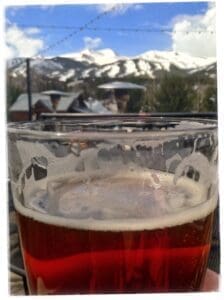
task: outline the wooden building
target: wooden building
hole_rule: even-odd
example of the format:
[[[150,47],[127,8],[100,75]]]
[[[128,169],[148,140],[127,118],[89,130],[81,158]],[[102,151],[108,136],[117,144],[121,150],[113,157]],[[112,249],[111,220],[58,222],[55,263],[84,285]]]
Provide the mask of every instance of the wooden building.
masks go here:
[[[81,91],[74,93],[68,93],[67,96],[61,96],[56,109],[52,105],[51,100],[49,96],[42,93],[32,93],[32,111],[33,119],[35,119],[43,112],[48,112],[46,113],[55,112],[63,112],[61,113],[70,112],[74,112],[78,111],[79,105],[79,100],[83,92]],[[9,117],[10,121],[24,121],[28,120],[29,111],[28,106],[28,95],[25,93],[20,95],[13,105],[9,108]]]

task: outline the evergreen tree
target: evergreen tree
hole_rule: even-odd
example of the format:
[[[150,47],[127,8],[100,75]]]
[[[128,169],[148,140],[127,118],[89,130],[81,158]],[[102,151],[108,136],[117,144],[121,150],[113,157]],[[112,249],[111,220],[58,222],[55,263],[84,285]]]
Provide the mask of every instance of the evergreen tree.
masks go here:
[[[143,100],[143,93],[145,93],[141,90],[135,89],[137,90],[130,90],[129,92],[130,98],[127,104],[126,112],[129,113],[138,113],[140,110],[142,106]]]
[[[155,81],[157,80],[151,80],[147,82],[146,86],[146,90],[144,93],[144,95],[142,103],[141,111],[144,112],[155,112],[156,110],[156,99],[155,97],[158,86],[158,83]]]
[[[210,112],[216,112],[217,110],[217,90],[216,86],[210,86],[206,88],[205,94],[203,99],[201,111]]]
[[[19,84],[13,84],[11,79],[8,73],[10,72],[7,72],[7,88],[6,92],[7,100],[6,104],[7,108],[7,118],[9,122],[9,109],[11,106],[17,99],[22,92],[23,94],[23,90]]]
[[[187,79],[179,76],[173,75],[166,75],[162,80],[160,86],[157,91],[155,95],[156,101],[155,105],[156,111],[161,112],[187,112],[192,111],[193,107],[193,101],[195,97],[195,93],[192,88],[187,81]]]

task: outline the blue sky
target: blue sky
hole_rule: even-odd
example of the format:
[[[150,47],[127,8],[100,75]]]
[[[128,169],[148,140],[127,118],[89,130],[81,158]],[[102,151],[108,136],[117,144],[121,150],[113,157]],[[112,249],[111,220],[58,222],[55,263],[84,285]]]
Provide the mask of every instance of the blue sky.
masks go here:
[[[198,25],[199,30],[210,30],[211,21],[204,27],[203,19],[206,15],[214,7],[206,2],[192,2],[180,3],[174,2],[172,3],[159,3],[131,4],[124,6],[117,7],[116,11],[109,13],[93,23],[90,27],[105,28],[148,28],[157,30],[160,29],[171,28],[171,32],[167,33],[161,32],[140,32],[102,31],[84,30],[74,35],[70,38],[45,52],[44,55],[61,55],[64,53],[77,52],[87,48],[97,49],[110,48],[114,50],[121,55],[126,55],[133,56],[149,50],[173,50],[184,49],[183,44],[179,45],[181,40],[187,42],[191,36],[183,37],[183,33],[179,36],[172,32],[176,28],[187,29],[185,31],[196,30]],[[40,6],[8,7],[5,12],[6,28],[7,32],[6,37],[7,45],[14,56],[20,56],[30,49],[31,56],[45,49],[70,34],[74,29],[67,30],[60,28],[38,28],[37,25],[46,26],[54,25],[59,27],[68,26],[80,27],[110,7],[107,5],[70,5]],[[212,37],[210,33],[204,33],[200,35],[202,45]],[[214,56],[211,51],[206,56]],[[200,43],[196,50],[200,52]],[[194,43],[192,40],[192,46],[194,49]],[[21,44],[24,38],[24,45]],[[198,40],[198,38],[194,36],[194,39]]]

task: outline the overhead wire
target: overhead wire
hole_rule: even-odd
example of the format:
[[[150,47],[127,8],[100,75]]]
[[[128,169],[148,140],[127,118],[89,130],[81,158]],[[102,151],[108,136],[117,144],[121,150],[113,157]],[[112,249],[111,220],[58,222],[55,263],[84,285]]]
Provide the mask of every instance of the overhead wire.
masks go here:
[[[134,27],[89,27],[86,23],[85,30],[96,31],[101,31],[130,32],[137,32],[162,33],[166,33],[173,32],[173,33],[177,32],[189,34],[190,33],[199,33],[197,34],[205,33],[214,34],[216,30],[176,30],[172,28],[154,28]],[[39,29],[60,30],[80,30],[84,29],[83,26],[70,26],[66,25],[62,26],[49,24],[50,25],[42,24],[35,24],[19,23],[16,25],[22,28],[34,28],[32,27]]]
[[[56,47],[80,32],[84,31],[90,25],[97,21],[103,17],[116,10],[117,6],[118,5],[114,5],[114,6],[107,10],[99,14],[93,18],[91,19],[83,25],[77,28],[76,28],[70,33],[66,35],[62,38],[53,43],[44,49],[38,52],[36,56],[41,56],[48,51]]]
[[[39,51],[38,53],[31,57],[31,59],[34,58],[34,59],[38,57],[40,58],[43,57],[44,54],[50,50],[54,49],[55,48],[61,44],[68,40],[75,35],[83,31],[95,22],[99,20],[103,17],[107,15],[112,12],[116,11],[117,7],[116,3],[115,5],[108,9],[100,13],[96,16],[91,19],[87,22],[83,24],[83,25],[73,29],[70,33],[66,35],[62,38],[51,44],[45,48]],[[18,66],[23,63],[21,62],[16,66]]]
[[[43,60],[43,55],[47,52],[57,47],[77,34],[83,31],[97,31],[120,32],[127,32],[144,33],[142,32],[149,33],[181,33],[187,35],[191,33],[202,34],[214,34],[216,30],[176,30],[172,28],[148,28],[126,27],[91,27],[94,23],[110,13],[116,11],[117,5],[115,5],[94,17],[84,24],[80,26],[70,26],[66,25],[62,26],[50,24],[49,25],[45,24],[33,24],[17,23],[16,26],[23,28],[30,28],[32,27],[40,29],[61,30],[73,30],[60,39],[54,42],[45,48],[41,50],[30,58],[42,58]],[[23,64],[21,59],[16,60],[18,65]]]

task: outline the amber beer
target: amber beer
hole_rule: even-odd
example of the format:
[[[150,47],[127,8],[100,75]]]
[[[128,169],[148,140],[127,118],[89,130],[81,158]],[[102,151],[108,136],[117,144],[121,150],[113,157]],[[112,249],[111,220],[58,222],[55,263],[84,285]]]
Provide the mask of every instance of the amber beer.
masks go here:
[[[92,184],[87,189],[80,183],[69,184],[66,192],[57,199],[59,212],[57,216],[51,216],[46,212],[30,209],[25,209],[17,204],[18,217],[24,260],[28,277],[29,290],[31,294],[87,294],[112,293],[184,292],[198,291],[203,283],[210,247],[212,222],[215,199],[207,199],[201,200],[200,188],[190,179],[179,180],[176,186],[172,182],[172,176],[160,175],[161,186],[152,186],[152,177],[142,180],[141,176],[131,176],[92,180]]]

